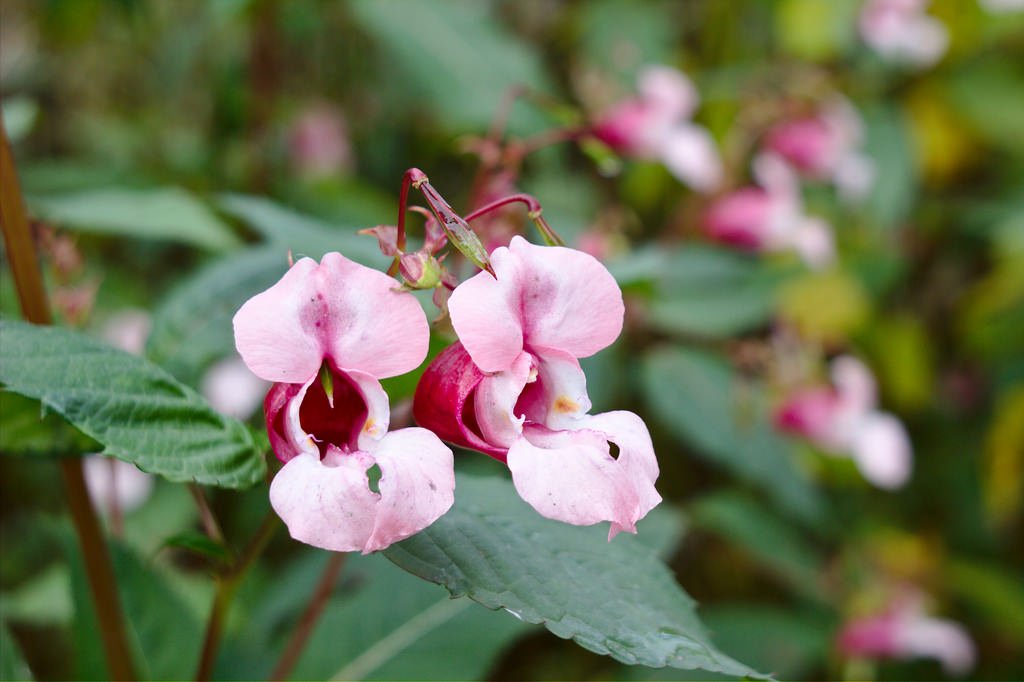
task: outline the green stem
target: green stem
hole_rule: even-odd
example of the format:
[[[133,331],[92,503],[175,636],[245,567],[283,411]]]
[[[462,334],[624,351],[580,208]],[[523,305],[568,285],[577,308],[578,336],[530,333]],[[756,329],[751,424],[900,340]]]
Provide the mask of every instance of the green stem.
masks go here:
[[[347,554],[343,553],[333,553],[328,561],[306,608],[299,619],[296,628],[271,674],[270,680],[283,680],[288,679],[304,648],[319,618],[325,607],[344,564]]]
[[[99,623],[100,635],[110,675],[113,680],[133,680],[135,675],[113,569],[96,512],[88,495],[79,458],[65,458],[60,462],[67,502],[82,551],[91,594]],[[0,224],[23,315],[27,321],[37,324],[51,324],[50,311],[32,239],[6,131],[0,121]]]
[[[204,639],[202,650],[195,677],[197,682],[203,682],[210,679],[227,614],[237,588],[246,571],[264,549],[279,525],[277,515],[271,510],[266,515],[254,535],[237,560],[218,580]]]

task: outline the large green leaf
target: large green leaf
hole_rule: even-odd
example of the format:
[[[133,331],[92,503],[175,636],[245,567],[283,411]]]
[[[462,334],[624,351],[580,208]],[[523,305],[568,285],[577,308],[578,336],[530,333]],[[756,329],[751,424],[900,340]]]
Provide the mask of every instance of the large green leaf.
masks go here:
[[[608,267],[623,287],[645,283],[652,288],[652,299],[646,311],[646,318],[651,327],[667,332],[711,338],[728,337],[763,325],[772,316],[775,305],[775,286],[785,274],[785,270],[771,270],[749,256],[719,248],[698,245],[675,251],[646,249],[631,253],[612,262]]]
[[[650,409],[671,433],[693,446],[696,453],[765,489],[785,511],[808,522],[819,521],[823,510],[823,500],[804,472],[797,467],[791,445],[773,430],[766,417],[767,409],[757,387],[753,383],[742,387],[740,378],[724,362],[708,354],[676,348],[653,351],[643,361],[643,386]]]
[[[154,312],[152,328],[146,345],[146,355],[183,381],[196,385],[202,372],[212,362],[234,351],[232,317],[247,299],[271,286],[288,270],[286,250],[276,248],[260,248],[240,251],[207,265],[176,286],[160,303]]]
[[[508,88],[519,84],[542,90],[548,86],[539,55],[504,30],[494,18],[489,3],[467,2],[463,0],[438,0],[428,3],[393,0],[376,0],[372,2],[355,2],[347,5],[362,26],[370,33],[387,59],[388,78],[398,80],[412,112],[418,113],[425,107],[434,107],[440,121],[451,127],[479,132],[486,130]],[[519,132],[537,127],[538,116],[525,106],[516,110],[510,121],[510,129]]]
[[[239,244],[239,240],[221,220],[192,195],[178,188],[137,189],[114,188],[84,190],[66,194],[29,196],[30,209],[45,219],[75,230],[181,242],[214,251],[226,250]]]
[[[798,593],[819,600],[826,599],[820,577],[822,573],[822,559],[798,530],[749,497],[734,493],[716,493],[701,498],[689,508],[695,526],[718,534],[747,551],[762,565],[778,576]]]
[[[387,557],[403,568],[427,580],[443,585],[455,596],[466,595],[491,609],[503,609],[526,622],[541,623],[557,636],[572,639],[585,648],[630,664],[721,672],[738,676],[759,674],[716,650],[698,619],[693,601],[678,585],[653,548],[626,535],[607,543],[605,528],[581,528],[544,519],[519,499],[509,481],[461,476],[457,479],[457,501],[453,510],[423,532],[384,551]]]
[[[124,460],[174,481],[189,481],[232,488],[251,486],[264,478],[265,462],[244,425],[216,413],[201,396],[149,362],[73,331],[6,320],[0,322],[0,379],[5,389],[40,401],[104,446],[103,454]]]
[[[173,679],[189,679],[194,673],[202,641],[202,628],[188,606],[156,566],[144,564],[134,553],[118,543],[113,543],[111,550],[118,591],[124,612],[128,635],[138,672],[142,679],[168,680]],[[73,630],[77,668],[80,678],[91,679],[106,677],[106,669],[98,636],[99,626],[77,544],[68,532],[65,539],[71,568],[71,584],[75,615]]]
[[[290,249],[295,258],[307,256],[319,259],[325,252],[338,251],[348,258],[366,265],[377,267],[388,264],[388,260],[381,253],[376,239],[368,235],[359,235],[358,230],[368,226],[351,227],[335,226],[316,218],[299,213],[265,198],[239,194],[220,195],[218,203],[221,209],[243,221],[258,232],[283,255]]]
[[[32,679],[31,671],[25,663],[18,645],[5,624],[0,621],[0,680],[23,680]]]

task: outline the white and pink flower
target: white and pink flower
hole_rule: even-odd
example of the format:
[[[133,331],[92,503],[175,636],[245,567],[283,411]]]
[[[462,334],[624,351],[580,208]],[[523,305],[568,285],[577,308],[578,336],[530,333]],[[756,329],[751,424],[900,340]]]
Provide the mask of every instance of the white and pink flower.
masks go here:
[[[802,436],[830,454],[851,456],[865,479],[876,486],[890,490],[900,487],[909,479],[912,466],[912,447],[904,426],[895,416],[877,410],[877,392],[875,380],[870,371],[862,362],[850,356],[842,356],[833,360],[831,367],[832,387],[809,387],[791,394],[776,414],[776,424],[781,430]]]
[[[684,74],[669,66],[647,66],[638,75],[638,95],[621,102],[600,118],[593,128],[594,136],[622,155],[662,162],[677,179],[700,192],[711,192],[721,184],[723,172],[722,165],[715,143],[707,130],[695,124],[690,120],[699,102],[699,96],[694,86]]]
[[[949,41],[948,31],[943,23],[934,17],[926,14],[927,0],[867,0],[861,10],[859,18],[860,33],[865,42],[885,59],[905,63],[924,68],[936,63],[946,51]]]
[[[800,194],[799,182],[793,170],[779,157],[773,154],[764,154],[755,159],[755,175],[759,185],[741,188],[715,201],[704,216],[704,229],[711,238],[747,250],[761,252],[775,252],[795,250],[810,267],[822,268],[831,264],[835,258],[834,241],[830,226],[822,219],[806,215]]]
[[[389,400],[378,380],[416,369],[427,353],[429,331],[425,315],[415,298],[398,290],[394,279],[329,252],[319,264],[307,257],[295,263],[276,285],[246,302],[234,317],[236,347],[250,370],[260,378],[274,383],[265,400],[266,421],[273,451],[284,464],[271,483],[270,502],[295,539],[329,550],[372,552],[417,533],[445,513],[454,501],[453,453],[431,432],[418,427],[389,432]],[[376,467],[381,475],[375,491],[367,472]]]
[[[614,342],[622,329],[624,308],[621,291],[609,272],[592,256],[569,248],[535,246],[516,236],[507,247],[497,248],[489,257],[497,277],[483,271],[455,288],[449,302],[451,319],[460,341],[444,351],[426,370],[415,395],[414,414],[418,422],[456,445],[478,450],[507,463],[519,495],[543,516],[580,526],[610,521],[609,540],[621,531],[635,532],[635,524],[662,500],[653,486],[659,470],[648,431],[640,417],[626,410],[589,415],[590,403],[578,358],[590,356]]]
[[[852,200],[862,197],[870,190],[874,177],[874,165],[860,150],[864,137],[864,127],[860,115],[845,98],[836,98],[822,107],[818,114],[782,122],[769,131],[764,140],[765,149],[780,157],[803,176],[812,179],[832,182],[844,199]]]
[[[851,620],[840,631],[837,642],[840,650],[847,657],[903,659],[930,658],[939,661],[948,676],[962,676],[973,668],[976,657],[975,644],[961,624],[951,620],[926,616],[921,596],[915,592],[902,595],[883,613]]]

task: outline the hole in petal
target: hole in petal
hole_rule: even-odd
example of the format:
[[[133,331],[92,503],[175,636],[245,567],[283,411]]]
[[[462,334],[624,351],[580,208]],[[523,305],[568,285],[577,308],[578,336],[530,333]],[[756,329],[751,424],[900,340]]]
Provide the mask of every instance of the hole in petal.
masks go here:
[[[382,476],[382,472],[380,468],[377,464],[374,464],[366,470],[369,489],[375,493],[379,493],[379,483]]]
[[[618,460],[621,453],[619,446],[613,442],[607,441],[609,448],[609,454],[613,459]]]

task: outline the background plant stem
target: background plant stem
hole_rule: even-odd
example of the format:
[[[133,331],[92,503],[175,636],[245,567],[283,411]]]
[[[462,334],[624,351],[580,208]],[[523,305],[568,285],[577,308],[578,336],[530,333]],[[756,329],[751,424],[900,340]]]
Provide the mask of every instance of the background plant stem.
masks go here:
[[[87,577],[100,628],[100,634],[110,677],[115,680],[133,680],[135,675],[113,569],[98,518],[87,491],[80,458],[64,458],[60,465],[69,509],[83,554]],[[52,319],[24,206],[6,130],[0,121],[0,218],[6,249],[24,319],[36,324],[50,324]]]
[[[346,553],[332,553],[312,595],[296,626],[294,631],[270,676],[270,680],[283,680],[288,679],[304,648],[329,598],[347,557]]]

